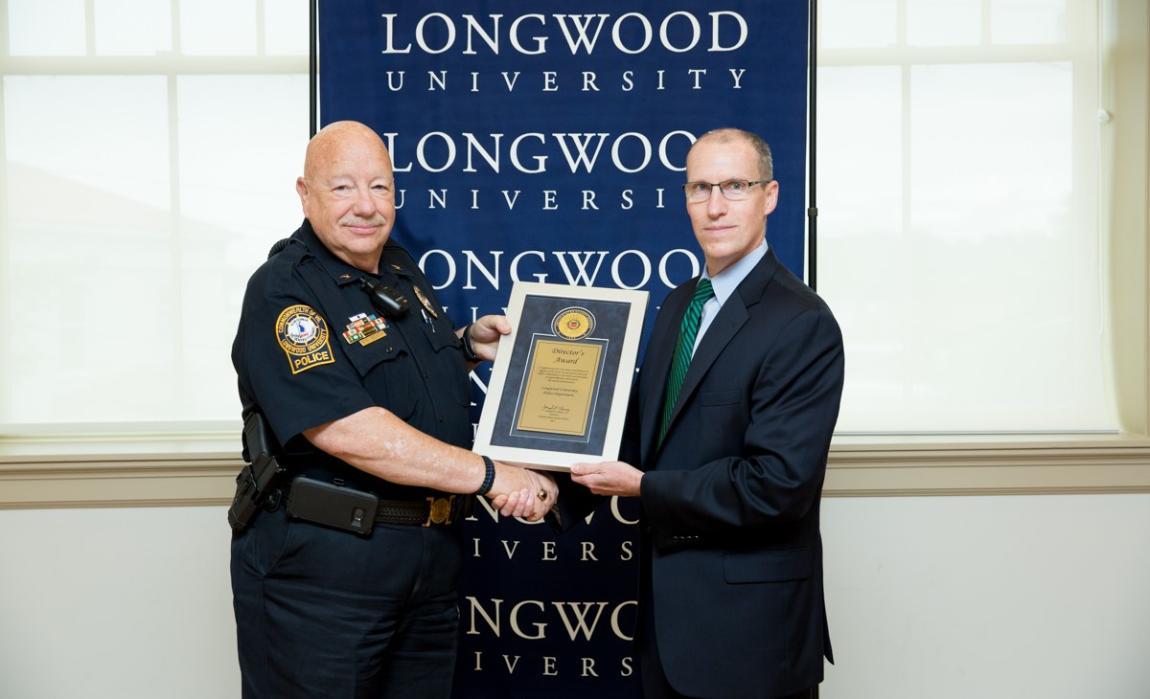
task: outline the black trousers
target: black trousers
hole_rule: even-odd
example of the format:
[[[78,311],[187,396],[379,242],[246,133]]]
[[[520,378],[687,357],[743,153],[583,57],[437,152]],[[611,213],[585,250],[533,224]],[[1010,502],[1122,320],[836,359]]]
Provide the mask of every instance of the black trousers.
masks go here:
[[[449,699],[457,649],[457,582],[462,560],[460,528],[378,524],[368,538],[289,518],[282,510],[260,513],[246,531],[233,537],[231,572],[244,698],[291,698],[378,699],[391,697]]]
[[[636,642],[639,653],[639,671],[644,699],[692,699],[691,697],[680,693],[673,688],[667,678],[659,655],[654,626],[654,619],[649,602],[653,597],[649,559],[646,555],[640,562],[640,588],[642,592],[640,602],[640,620]],[[818,686],[779,697],[765,697],[762,699],[818,699]]]
[[[677,692],[669,683],[665,675],[653,643],[650,648],[653,653],[645,652],[641,653],[639,662],[643,693],[644,699],[691,699],[688,695]],[[818,699],[818,686],[780,697],[763,698],[765,699]]]

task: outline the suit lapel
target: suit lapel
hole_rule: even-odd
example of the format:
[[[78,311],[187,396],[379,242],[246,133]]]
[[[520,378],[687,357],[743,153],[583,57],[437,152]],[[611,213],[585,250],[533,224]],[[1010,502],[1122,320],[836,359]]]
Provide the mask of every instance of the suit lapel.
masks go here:
[[[657,323],[648,342],[647,355],[643,365],[640,380],[643,391],[640,418],[640,452],[643,462],[654,452],[666,383],[683,315],[692,295],[684,291],[684,287],[693,289],[695,278],[675,290],[666,298],[660,320],[666,317],[666,323]]]
[[[677,402],[672,412],[671,421],[672,426],[687,402],[692,396],[699,383],[722,351],[749,318],[746,307],[738,293],[734,293],[726,301],[702,338],[689,365]]]
[[[724,349],[749,319],[748,309],[758,303],[763,296],[767,286],[777,270],[780,263],[769,248],[762,260],[751,271],[726,301],[706,331],[693,356],[676,404],[672,412],[670,429],[674,429],[674,423],[706,374]],[[653,414],[650,419],[644,414],[644,437],[648,436],[648,421],[653,433],[657,428],[657,417],[661,412],[662,392],[656,404],[650,406],[646,412]],[[677,338],[678,324],[675,328],[675,339],[671,339],[672,349],[662,366],[660,387],[665,385],[674,343]],[[680,321],[684,311],[683,307],[674,317]]]

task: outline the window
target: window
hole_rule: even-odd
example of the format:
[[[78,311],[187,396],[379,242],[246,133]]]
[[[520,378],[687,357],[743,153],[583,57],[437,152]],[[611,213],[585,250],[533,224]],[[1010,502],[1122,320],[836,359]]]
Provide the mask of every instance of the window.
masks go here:
[[[1099,91],[1100,54],[1098,4],[1090,0],[822,0],[820,6],[818,130],[819,290],[839,317],[847,344],[848,376],[839,428],[844,433],[1051,432],[1108,432],[1119,428],[1109,368],[1106,232],[1099,206],[1101,130],[1107,128]]]
[[[1125,186],[1109,158],[1131,147],[1111,141],[1109,113],[1105,35],[1123,6],[1145,25],[1145,6],[1133,0],[823,0],[819,3],[818,204],[820,209],[819,290],[835,310],[847,338],[848,380],[839,427],[842,433],[1113,432],[1121,425],[1114,405],[1135,405],[1145,422],[1145,356],[1115,363],[1123,333],[1144,353],[1146,336],[1115,323],[1112,270],[1144,253],[1124,255],[1109,229],[1117,204],[1108,177]],[[232,429],[239,421],[229,349],[245,282],[273,242],[293,230],[302,216],[292,186],[307,138],[307,3],[284,0],[8,0],[0,19],[0,432],[55,430]],[[1124,308],[1123,315],[1145,324],[1145,264]],[[1145,135],[1141,135],[1141,160],[1141,229],[1117,234],[1145,236]],[[1123,364],[1134,369],[1137,398],[1123,401]],[[1139,64],[1137,78],[1144,90],[1148,67]],[[1146,42],[1146,26],[1136,26],[1137,41]]]
[[[169,2],[146,0],[9,0],[0,43],[0,326],[0,422],[8,432],[35,431],[46,424],[82,430],[112,423],[118,429],[239,424],[234,372],[228,358],[244,284],[273,242],[294,230],[302,216],[293,188],[308,136],[307,3],[278,0]]]

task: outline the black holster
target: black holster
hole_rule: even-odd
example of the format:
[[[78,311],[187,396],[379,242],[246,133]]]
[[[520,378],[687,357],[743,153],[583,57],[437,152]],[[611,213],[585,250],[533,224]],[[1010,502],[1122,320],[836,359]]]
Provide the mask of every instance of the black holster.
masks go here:
[[[259,411],[253,411],[245,417],[243,435],[243,457],[246,463],[236,478],[236,492],[228,512],[228,521],[234,531],[241,532],[259,510],[268,507],[278,495],[277,487],[283,479],[286,470],[278,461],[274,453],[278,448],[265,418]]]

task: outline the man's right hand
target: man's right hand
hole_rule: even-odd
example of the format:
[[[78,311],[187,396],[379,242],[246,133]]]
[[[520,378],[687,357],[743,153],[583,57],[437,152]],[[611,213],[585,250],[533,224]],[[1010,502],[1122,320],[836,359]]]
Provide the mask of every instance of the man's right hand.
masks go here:
[[[496,465],[496,475],[492,488],[486,495],[503,516],[519,517],[531,521],[538,521],[556,505],[558,494],[558,487],[549,475],[498,461]]]

